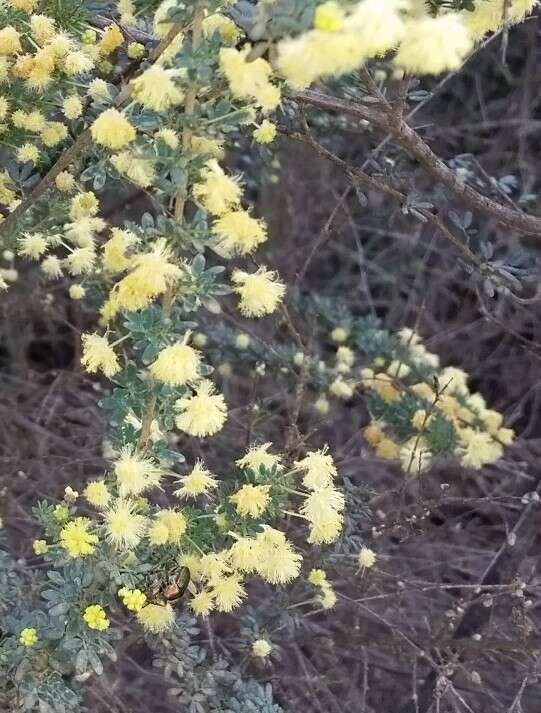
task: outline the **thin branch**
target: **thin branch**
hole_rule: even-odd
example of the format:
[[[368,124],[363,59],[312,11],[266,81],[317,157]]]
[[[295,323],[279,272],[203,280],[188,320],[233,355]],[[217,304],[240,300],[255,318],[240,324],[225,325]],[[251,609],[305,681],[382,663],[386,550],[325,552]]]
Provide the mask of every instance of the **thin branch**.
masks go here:
[[[533,216],[503,205],[492,199],[478,192],[459,178],[457,174],[439,158],[422,138],[404,119],[389,115],[387,112],[367,107],[359,103],[338,98],[310,90],[295,93],[292,97],[296,101],[328,111],[353,116],[387,132],[391,135],[392,140],[423,166],[427,173],[440,182],[472,210],[483,214],[510,228],[541,239],[541,218]]]

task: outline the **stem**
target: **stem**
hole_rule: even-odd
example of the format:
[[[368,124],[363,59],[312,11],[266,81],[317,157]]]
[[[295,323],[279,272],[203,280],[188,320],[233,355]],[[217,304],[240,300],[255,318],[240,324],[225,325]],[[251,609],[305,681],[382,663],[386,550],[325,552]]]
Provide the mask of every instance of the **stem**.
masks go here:
[[[202,35],[202,25],[204,18],[204,7],[198,2],[194,10],[191,33],[192,41],[192,48],[196,50],[201,41]],[[184,186],[178,190],[174,200],[174,215],[177,220],[182,220],[184,213],[184,209],[187,196],[187,191]],[[188,90],[185,97],[184,112],[185,118],[193,114],[196,106],[197,88],[194,84]],[[182,147],[184,152],[189,151],[192,136],[192,132],[190,128],[185,127],[182,134]]]

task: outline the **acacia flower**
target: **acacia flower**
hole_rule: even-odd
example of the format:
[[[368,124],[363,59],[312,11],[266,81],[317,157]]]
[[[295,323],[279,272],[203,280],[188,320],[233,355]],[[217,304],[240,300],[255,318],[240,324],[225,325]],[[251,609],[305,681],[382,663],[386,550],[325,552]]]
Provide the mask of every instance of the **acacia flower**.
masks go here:
[[[227,417],[227,408],[224,398],[221,394],[214,394],[215,386],[210,380],[203,380],[197,385],[195,394],[181,398],[174,403],[177,411],[176,424],[179,429],[193,436],[204,437],[213,435],[222,429]]]
[[[179,342],[163,349],[150,367],[150,371],[152,375],[157,381],[174,386],[179,386],[196,380],[199,376],[199,371],[201,359],[201,353],[197,350],[187,344]]]
[[[210,591],[202,590],[193,596],[189,602],[189,606],[196,615],[201,616],[207,616],[215,607],[213,595]]]
[[[328,452],[328,447],[326,446],[320,450],[308,452],[304,458],[294,463],[296,469],[304,472],[303,485],[310,490],[315,490],[332,484],[333,480],[337,475],[337,470],[332,457]]]
[[[215,601],[216,609],[221,612],[229,612],[238,607],[246,596],[246,591],[243,586],[241,577],[237,573],[226,577],[221,577],[215,580],[211,593]]]
[[[261,467],[270,470],[275,467],[280,467],[281,463],[281,456],[270,453],[267,451],[272,445],[272,443],[268,442],[257,446],[252,446],[244,456],[236,461],[237,466],[244,469],[250,469],[256,472],[258,472]]]
[[[104,375],[110,378],[120,371],[120,366],[116,355],[113,348],[109,344],[108,339],[95,333],[93,334],[83,334],[82,339],[83,353],[81,357],[81,362],[85,369],[90,373],[95,373],[99,370],[103,371]]]
[[[144,629],[154,634],[160,634],[172,627],[174,623],[175,617],[174,611],[170,604],[160,605],[149,603],[137,612],[137,619]]]
[[[271,653],[272,649],[271,644],[267,640],[263,639],[259,639],[254,641],[252,645],[252,652],[254,656],[261,658],[265,658]]]
[[[106,508],[110,500],[111,495],[104,481],[100,480],[101,481],[92,481],[88,483],[83,492],[83,495],[89,503],[98,509]]]
[[[269,501],[271,485],[259,485],[245,484],[238,491],[229,497],[229,500],[235,504],[237,512],[242,516],[255,518],[261,515],[267,508]]]
[[[218,484],[215,477],[204,466],[203,461],[197,461],[192,470],[188,475],[179,477],[179,481],[182,485],[174,494],[180,498],[193,498],[206,493],[210,490],[216,488]]]
[[[255,273],[250,273],[240,270],[235,270],[232,275],[233,289],[240,297],[240,311],[244,316],[260,318],[275,311],[282,300],[285,293],[285,286],[278,278],[276,273],[268,270],[261,265]]]
[[[256,142],[260,144],[268,144],[272,142],[275,138],[277,133],[276,125],[266,119],[262,121],[260,126],[255,129],[253,133],[253,137]]]
[[[111,543],[119,549],[132,549],[137,546],[144,534],[147,524],[146,518],[142,515],[136,513],[134,503],[128,500],[119,500],[105,511],[103,515],[108,539]]]
[[[375,564],[376,560],[376,555],[373,550],[367,547],[362,547],[358,555],[358,564],[361,569],[369,569]]]
[[[262,243],[267,240],[267,229],[264,221],[256,219],[243,209],[237,209],[224,214],[215,220],[212,227],[212,233],[217,237],[217,249],[228,256],[236,254],[243,255],[250,253]]]
[[[136,136],[136,130],[124,115],[120,113],[117,109],[111,108],[100,114],[91,126],[91,135],[95,142],[108,148],[116,150],[122,148],[132,142]]]
[[[132,495],[138,495],[150,488],[157,486],[160,481],[162,473],[161,469],[156,465],[152,459],[144,456],[137,452],[132,452],[132,447],[129,446],[122,448],[119,459],[115,462],[115,473],[119,486],[119,492],[121,496]]]
[[[48,549],[47,541],[43,540],[34,540],[33,545],[33,550],[35,554],[39,556],[47,553]]]
[[[110,623],[102,606],[97,604],[87,606],[84,612],[83,618],[89,628],[94,630],[101,631],[105,630],[109,627]]]
[[[242,194],[241,186],[238,179],[226,175],[215,159],[212,159],[208,161],[201,174],[202,181],[194,185],[193,192],[196,199],[200,201],[205,208],[214,215],[220,216],[239,205]]]
[[[255,545],[257,556],[257,562],[256,571],[263,579],[271,584],[284,584],[296,578],[299,574],[302,558],[300,554],[294,551],[293,546],[286,539],[285,534],[268,526],[264,526],[263,531],[257,535]]]

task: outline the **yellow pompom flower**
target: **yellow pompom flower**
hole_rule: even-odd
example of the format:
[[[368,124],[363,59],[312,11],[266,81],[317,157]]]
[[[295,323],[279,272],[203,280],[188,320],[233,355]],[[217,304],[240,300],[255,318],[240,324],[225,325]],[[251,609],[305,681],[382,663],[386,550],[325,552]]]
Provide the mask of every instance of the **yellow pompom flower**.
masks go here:
[[[179,489],[175,491],[175,495],[180,498],[194,498],[200,495],[208,493],[209,490],[215,489],[218,485],[215,477],[204,466],[202,461],[197,461],[191,472],[187,476],[182,476],[178,479],[182,485]]]
[[[150,367],[150,372],[156,381],[174,386],[180,386],[195,381],[199,378],[199,371],[201,359],[201,352],[188,345],[180,342],[163,349]]]
[[[237,466],[244,469],[248,468],[256,472],[262,467],[270,470],[270,469],[281,466],[281,456],[267,452],[273,443],[268,442],[257,446],[252,446],[248,452],[241,458],[236,461]]]
[[[139,495],[149,488],[155,487],[159,484],[162,473],[161,469],[157,466],[151,458],[145,457],[136,452],[132,452],[132,448],[128,446],[123,448],[120,454],[120,458],[115,462],[115,473],[119,487],[119,492],[122,497],[129,495]]]
[[[189,606],[196,616],[207,616],[214,608],[214,599],[212,593],[205,590],[203,590],[192,596]]]
[[[61,277],[63,273],[62,272],[61,261],[56,255],[51,255],[46,257],[41,264],[41,268],[47,277],[51,279],[56,279]]]
[[[193,190],[194,195],[202,204],[206,209],[214,215],[220,216],[238,206],[242,195],[241,188],[238,179],[226,175],[214,158],[207,162],[201,173],[202,181],[194,185]]]
[[[142,627],[147,631],[154,634],[160,634],[168,630],[173,626],[175,619],[174,611],[170,604],[166,603],[165,605],[150,604],[146,604],[142,609],[137,612],[137,618]]]
[[[83,353],[81,357],[81,363],[88,373],[95,373],[100,370],[109,378],[110,378],[120,371],[120,366],[116,355],[113,348],[109,344],[108,339],[95,333],[93,334],[82,334],[82,341]]]
[[[263,531],[257,535],[255,545],[257,560],[256,571],[263,579],[271,584],[285,584],[294,579],[299,575],[302,557],[286,539],[285,534],[265,525]]]
[[[147,521],[145,517],[135,512],[135,507],[133,502],[120,499],[112,506],[104,512],[103,516],[108,539],[113,545],[119,549],[133,549],[138,545],[144,534],[147,526]]]
[[[317,6],[314,17],[314,28],[327,32],[337,32],[343,29],[344,23],[344,9],[334,0],[330,0]]]
[[[237,512],[242,516],[255,518],[262,514],[268,507],[271,485],[256,485],[246,484],[240,488],[237,492],[230,496],[229,500],[235,504]]]
[[[213,232],[220,240],[218,251],[224,253],[228,258],[232,253],[245,254],[250,252],[267,239],[266,225],[262,219],[255,219],[246,211],[240,209],[226,214],[213,224]],[[274,273],[266,272],[265,276],[269,281]],[[260,268],[256,274],[264,274],[264,269]]]
[[[62,105],[62,109],[64,114],[66,118],[72,120],[80,117],[83,111],[83,106],[81,101],[78,95],[74,94],[65,98]]]
[[[173,509],[166,509],[156,513],[155,517],[157,522],[166,526],[168,534],[167,542],[173,544],[179,544],[187,529],[187,521],[184,515],[180,512]]]
[[[484,465],[496,462],[503,454],[503,446],[493,439],[491,435],[485,431],[481,431],[471,428],[460,429],[459,436],[459,445],[457,451],[460,456],[462,464],[473,469],[479,469]]]
[[[170,262],[170,253],[164,241],[159,240],[150,252],[133,256],[131,272],[118,283],[110,297],[111,305],[111,316],[115,315],[119,308],[123,308],[130,311],[135,311],[143,309],[157,296],[164,293],[182,274],[181,268]]]
[[[139,158],[128,151],[124,151],[114,155],[110,158],[110,162],[120,174],[126,177],[133,183],[143,188],[150,186],[156,178],[156,174],[153,161],[148,159]]]
[[[137,78],[132,81],[133,93],[134,99],[145,107],[158,112],[162,112],[166,111],[172,107],[181,104],[184,98],[184,93],[177,85],[174,80],[179,77],[179,70],[167,69],[155,64],[144,72]]]
[[[46,554],[48,550],[48,545],[46,541],[44,540],[35,540],[33,543],[33,550],[36,555],[39,556]]]
[[[233,289],[240,297],[239,309],[244,316],[260,318],[275,311],[285,295],[285,286],[278,278],[276,273],[268,270],[261,265],[255,273],[249,273],[239,270],[233,271],[232,281],[235,285]]]
[[[124,38],[120,28],[115,23],[111,23],[105,30],[99,43],[98,48],[100,55],[108,55],[115,51],[119,47],[123,44]]]
[[[345,504],[343,494],[329,484],[313,492],[307,498],[299,511],[310,523],[311,527],[308,542],[312,544],[331,543],[337,539],[342,529],[343,521],[342,513]]]
[[[90,504],[98,509],[102,509],[106,508],[110,501],[111,495],[104,481],[100,480],[101,481],[92,481],[87,484],[83,492],[83,495]]]
[[[93,630],[102,631],[106,630],[110,626],[110,622],[106,615],[105,611],[101,605],[96,604],[87,606],[84,611],[83,618],[88,627]]]
[[[12,26],[8,25],[1,29],[0,30],[0,55],[6,56],[15,55],[22,51],[19,32]]]
[[[86,291],[83,286],[78,284],[70,285],[68,292],[71,299],[75,300],[79,300],[83,299],[86,294]]]
[[[88,518],[79,517],[64,526],[60,533],[60,544],[68,553],[72,558],[82,557],[93,554],[95,550],[95,546],[98,542],[98,537],[88,531],[92,523]]]
[[[69,519],[70,515],[70,510],[66,505],[62,504],[57,504],[53,512],[54,517],[57,522],[63,522]]]
[[[213,435],[222,429],[227,417],[227,408],[224,398],[221,394],[214,394],[215,386],[210,380],[202,380],[197,386],[195,394],[181,398],[175,402],[175,409],[179,412],[176,418],[176,424],[179,429],[193,436],[204,437]]]
[[[320,569],[312,569],[309,574],[308,581],[315,586],[322,587],[327,584],[327,579],[325,571]]]
[[[7,0],[7,4],[9,4],[12,8],[20,10],[25,12],[29,14],[32,13],[38,3],[38,0]]]
[[[243,600],[246,596],[246,591],[243,586],[241,577],[237,574],[218,578],[214,583],[211,592],[212,597],[214,598],[217,611],[223,612],[227,613],[240,606]]]
[[[32,647],[36,644],[38,640],[38,636],[36,628],[24,628],[21,632],[19,638],[19,643],[23,646],[27,648]]]
[[[104,268],[107,272],[112,274],[124,271],[130,267],[132,263],[132,258],[125,255],[126,251],[137,243],[138,239],[134,234],[127,230],[123,230],[119,228],[111,228],[111,238],[102,246],[103,252],[103,264]]]
[[[172,22],[168,21],[168,14],[170,9],[178,7],[177,0],[164,0],[158,7],[154,15],[153,26],[154,34],[161,39],[166,38],[173,26]]]
[[[473,39],[460,14],[456,13],[448,13],[432,17],[428,16],[417,20],[407,22],[405,26],[405,33],[395,57],[395,62],[398,67],[412,74],[439,74],[445,71],[453,71],[460,67],[473,47]]]
[[[324,609],[330,609],[334,607],[336,603],[337,599],[335,592],[331,585],[327,581],[321,588],[320,594],[318,600],[321,605]]]
[[[402,11],[408,9],[409,0],[387,0],[383,2],[379,0],[362,0],[355,7],[348,19],[348,30],[355,33],[359,43],[367,57],[381,56],[398,45],[404,34],[405,30]]]
[[[116,150],[122,148],[132,142],[136,136],[136,130],[128,120],[117,109],[111,108],[106,110],[95,120],[91,126],[91,135],[95,142],[108,148]]]
[[[173,130],[169,128],[165,128],[158,131],[153,137],[162,141],[170,148],[174,150],[178,148],[179,144],[179,137],[177,133]]]
[[[314,491],[324,487],[332,485],[333,480],[337,475],[337,470],[332,457],[328,452],[328,448],[327,446],[317,451],[308,452],[304,458],[294,463],[296,469],[304,472],[303,485],[310,490]]]
[[[200,557],[200,575],[202,579],[207,581],[211,585],[226,574],[231,572],[231,568],[229,564],[229,551],[224,551],[220,552],[210,552]]]
[[[108,85],[103,79],[99,78],[95,78],[89,83],[87,91],[88,95],[92,99],[97,102],[106,102],[110,101],[111,97]]]
[[[31,234],[26,234],[19,238],[17,252],[21,255],[33,259],[37,259],[43,255],[46,251],[48,246],[47,240],[41,233],[35,233]]]
[[[216,32],[218,32],[222,40],[230,44],[235,43],[239,36],[239,30],[232,20],[219,13],[214,13],[205,18],[202,24],[204,34],[208,37],[212,36]]]
[[[254,572],[257,567],[257,561],[258,555],[256,547],[256,542],[253,538],[245,537],[239,537],[235,535],[236,540],[229,550],[229,559],[234,570],[237,570],[248,574]],[[228,534],[234,535],[233,532]]]
[[[252,651],[253,655],[259,658],[264,658],[268,657],[272,650],[272,646],[267,640],[263,639],[257,639],[252,645]]]
[[[223,146],[223,141],[215,139],[195,135],[191,137],[190,144],[191,150],[196,154],[207,154],[217,159],[221,159],[224,157],[225,153]]]
[[[30,25],[32,37],[35,39],[38,44],[43,45],[55,35],[55,20],[52,18],[42,14],[35,14],[30,17]]]
[[[74,190],[76,186],[76,182],[73,175],[67,171],[62,171],[56,176],[55,180],[55,184],[58,189],[62,192],[68,193]]]
[[[148,539],[151,544],[155,546],[161,546],[167,544],[169,537],[169,531],[166,524],[160,521],[155,521],[150,525],[147,533]]]
[[[37,146],[29,142],[25,142],[18,148],[17,153],[17,160],[23,163],[26,162],[31,162],[36,163],[39,159],[40,154]]]
[[[367,547],[362,547],[359,553],[357,558],[360,569],[369,569],[375,564],[376,560],[376,555],[373,550]]]
[[[265,119],[257,129],[253,133],[253,137],[256,142],[262,144],[268,144],[272,142],[275,138],[277,133],[276,125],[273,123]]]
[[[118,594],[122,599],[124,606],[131,611],[138,612],[141,610],[146,603],[147,599],[145,593],[138,589],[121,588],[118,593]]]

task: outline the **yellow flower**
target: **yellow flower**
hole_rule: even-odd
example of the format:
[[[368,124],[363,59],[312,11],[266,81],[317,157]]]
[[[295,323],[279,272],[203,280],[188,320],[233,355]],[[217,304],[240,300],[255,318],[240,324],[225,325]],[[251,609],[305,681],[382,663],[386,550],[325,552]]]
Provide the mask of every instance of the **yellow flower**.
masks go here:
[[[67,171],[62,171],[56,176],[55,180],[55,184],[58,189],[63,192],[69,193],[75,189],[76,185],[75,179],[73,175]]]
[[[42,141],[46,146],[51,147],[55,146],[64,140],[67,136],[67,127],[63,124],[59,122],[48,122],[40,133],[40,137]]]
[[[464,428],[459,433],[459,443],[458,452],[461,458],[462,464],[473,469],[480,469],[483,465],[493,463],[499,459],[503,454],[503,446],[493,439],[491,435],[485,431],[481,431],[470,428]]]
[[[268,453],[268,449],[272,444],[269,442],[256,446],[252,446],[248,452],[241,458],[236,461],[237,466],[244,469],[250,469],[256,472],[262,467],[269,470],[275,467],[279,467],[281,463],[281,456],[270,453]]]
[[[132,81],[133,93],[134,99],[145,107],[158,112],[162,112],[166,111],[173,106],[179,105],[184,100],[184,93],[176,84],[174,80],[179,77],[179,70],[173,69],[167,69],[155,64],[145,71],[137,78]]]
[[[109,102],[111,98],[109,88],[107,84],[102,78],[97,78],[92,80],[88,86],[87,93],[94,101],[99,102]]]
[[[110,378],[120,371],[120,366],[114,350],[109,344],[107,338],[95,334],[83,334],[82,339],[83,353],[81,359],[81,363],[89,373],[95,373],[99,370],[103,371],[104,375]]]
[[[220,216],[238,206],[242,195],[242,191],[239,182],[237,178],[227,176],[214,158],[207,162],[201,173],[202,182],[196,183],[193,188],[193,192],[196,199],[200,201],[205,208],[214,215]]]
[[[18,239],[18,254],[34,259],[37,259],[45,253],[48,247],[47,240],[42,234],[38,233],[28,234]]]
[[[381,56],[396,46],[404,35],[404,22],[400,11],[408,8],[409,2],[402,0],[388,0],[382,3],[378,0],[361,0],[355,7],[348,19],[348,30],[355,33],[359,44],[363,49],[364,54],[368,57]]]
[[[132,448],[128,446],[122,449],[120,457],[115,464],[115,473],[119,486],[119,492],[122,497],[126,495],[138,495],[150,488],[157,486],[160,481],[162,473],[161,469],[154,463],[152,459],[143,456],[136,452],[132,452]]]
[[[214,599],[212,593],[205,590],[203,590],[192,596],[189,606],[196,615],[201,616],[207,616],[214,608]]]
[[[224,157],[225,153],[223,146],[223,142],[220,140],[195,135],[191,137],[190,144],[191,150],[196,154],[207,154],[217,159],[221,159]]]
[[[267,229],[264,221],[253,218],[248,212],[242,209],[238,209],[222,215],[213,223],[212,232],[217,238],[217,249],[227,256],[235,254],[244,255],[251,252],[262,243],[267,240]]]
[[[263,639],[257,639],[252,645],[252,652],[254,656],[261,658],[266,658],[270,654],[272,650],[272,646],[267,640]]]
[[[337,599],[335,592],[331,585],[327,581],[321,588],[320,597],[319,595],[318,599],[321,605],[325,609],[330,609],[334,607],[336,603]]]
[[[164,525],[167,529],[167,542],[173,544],[179,544],[187,529],[187,521],[184,515],[180,512],[173,509],[168,509],[157,512],[155,516],[158,524]]]
[[[60,531],[60,544],[68,553],[72,558],[82,557],[93,554],[95,550],[94,545],[98,543],[98,537],[88,531],[92,523],[88,518],[79,517],[69,523]]]
[[[38,0],[7,0],[8,4],[13,8],[23,11],[27,13],[32,13],[38,3]]]
[[[249,317],[262,317],[275,311],[282,300],[285,293],[285,285],[278,279],[277,274],[262,266],[254,273],[249,273],[239,270],[234,271],[232,277],[235,292],[240,295],[240,310],[243,315]]]
[[[92,137],[98,144],[114,150],[122,148],[132,142],[136,136],[136,130],[128,120],[116,109],[111,108],[104,111],[93,123],[91,127],[91,131]]]
[[[67,119],[73,120],[81,116],[83,109],[82,103],[76,93],[65,98],[62,105],[63,112]]]
[[[88,483],[83,492],[83,495],[90,504],[99,509],[106,508],[110,500],[111,495],[104,481],[92,481]]]
[[[272,142],[275,138],[277,133],[276,125],[273,123],[265,119],[257,129],[253,133],[253,137],[256,142],[260,144],[268,144]]]
[[[140,589],[133,589],[121,588],[118,593],[122,599],[124,606],[131,611],[138,612],[143,608],[147,600],[146,596]]]
[[[32,647],[36,644],[38,640],[38,636],[36,628],[24,628],[21,632],[19,637],[19,641],[22,646],[27,647]]]
[[[462,16],[458,13],[447,13],[432,17],[428,16],[407,22],[405,26],[405,34],[395,56],[395,62],[398,67],[412,74],[437,74],[458,69],[462,64],[473,47],[473,39],[464,22]]]
[[[257,557],[256,571],[263,579],[271,584],[284,584],[296,578],[299,573],[302,559],[301,555],[295,552],[291,544],[286,539],[285,534],[265,525],[263,531],[257,535],[255,546]]]
[[[78,300],[82,299],[86,295],[86,291],[82,285],[76,284],[72,284],[69,288],[68,292],[71,299]]]
[[[342,327],[337,327],[332,330],[331,334],[331,338],[334,342],[338,343],[342,343],[348,339],[349,333],[347,330]]]
[[[33,550],[36,555],[39,556],[47,553],[48,549],[47,541],[43,540],[35,540],[33,543]]]
[[[213,435],[222,429],[227,417],[227,408],[224,398],[221,394],[215,394],[214,384],[208,380],[202,380],[198,385],[194,395],[181,398],[175,402],[175,409],[179,412],[176,418],[176,424],[179,429],[193,436],[204,437]]]
[[[256,542],[253,538],[245,537],[239,537],[235,536],[236,540],[229,550],[229,558],[233,569],[246,573],[251,573],[255,571],[257,567],[257,560],[258,556],[256,548]]]
[[[366,547],[362,547],[358,555],[358,564],[361,569],[369,569],[375,564],[376,560],[376,554],[370,548]]]
[[[330,543],[337,539],[342,529],[343,521],[341,513],[344,508],[344,497],[341,492],[329,485],[312,492],[305,500],[300,512],[311,524],[311,529],[308,542],[313,544]]]
[[[232,20],[219,13],[215,13],[206,17],[203,22],[203,31],[206,36],[211,37],[215,32],[219,33],[223,41],[232,44],[239,38],[239,30]]]
[[[198,379],[201,359],[201,353],[197,350],[186,344],[179,342],[165,348],[159,353],[157,358],[150,367],[150,371],[152,375],[157,381],[174,386],[180,386],[194,381]]]
[[[391,460],[398,459],[400,456],[401,449],[399,445],[394,442],[391,438],[385,436],[380,439],[376,445],[376,455],[381,458],[387,460]]]
[[[314,28],[327,32],[337,32],[343,29],[344,23],[344,9],[334,0],[330,0],[319,5],[316,9],[314,17]]]
[[[69,53],[64,57],[63,66],[64,70],[67,75],[72,76],[91,71],[94,66],[94,62],[88,55],[81,51],[74,51]],[[98,143],[102,143],[99,140]]]
[[[170,604],[166,603],[166,605],[148,604],[137,612],[137,619],[144,629],[154,634],[159,634],[169,629],[173,626],[175,619],[174,611]]]
[[[241,576],[234,574],[229,576],[219,578],[214,582],[211,594],[215,601],[216,609],[221,612],[229,612],[241,605],[242,601],[246,597],[246,592],[243,586]]]
[[[310,490],[315,490],[332,484],[333,480],[337,475],[337,470],[332,457],[328,452],[328,447],[327,446],[317,451],[311,451],[301,460],[294,463],[295,468],[305,473],[302,481],[304,486]]]
[[[325,571],[320,569],[312,569],[309,574],[308,581],[314,585],[319,587],[323,587],[327,583],[327,579]]]
[[[153,21],[153,26],[154,34],[161,39],[165,38],[173,28],[173,23],[168,20],[169,10],[177,7],[177,0],[164,0],[158,7],[155,13]]]
[[[96,255],[93,247],[82,247],[74,250],[66,259],[67,268],[71,275],[76,276],[90,272],[93,268],[96,257]]]
[[[0,30],[0,55],[8,56],[17,54],[22,51],[19,32],[12,26],[8,25]]]
[[[197,461],[191,472],[185,476],[181,476],[178,480],[182,483],[182,487],[175,491],[175,495],[180,498],[194,498],[202,494],[208,493],[209,490],[216,488],[218,484],[215,478],[204,466],[203,461]]]
[[[24,142],[17,151],[17,160],[21,162],[30,162],[37,163],[40,155],[39,151],[36,145],[29,142]]]
[[[115,504],[105,511],[104,516],[103,514],[108,540],[119,549],[133,549],[138,545],[146,530],[147,522],[145,516],[135,513],[135,507],[133,502],[119,499]]]
[[[55,35],[55,20],[52,18],[42,14],[35,14],[30,17],[30,22],[31,34],[38,44],[43,45]]]
[[[163,128],[154,135],[155,139],[158,139],[162,141],[170,148],[174,150],[178,148],[179,144],[179,137],[177,133],[173,130],[169,128]]]
[[[103,265],[106,271],[110,273],[116,273],[121,272],[129,268],[132,263],[132,258],[126,256],[126,251],[138,242],[138,238],[128,230],[123,230],[115,227],[111,229],[111,237],[103,246]]]
[[[100,55],[109,55],[122,45],[124,38],[120,28],[115,23],[111,23],[105,30],[99,43],[98,47]]]
[[[59,258],[55,255],[51,255],[44,259],[44,260],[41,264],[41,268],[47,277],[54,279],[61,277],[63,273],[62,274],[61,262]]]
[[[228,562],[229,556],[229,551],[223,551],[221,552],[210,552],[204,555],[200,559],[200,570],[201,578],[212,584],[227,573],[232,572]]]
[[[229,497],[229,500],[235,504],[237,512],[242,516],[255,518],[262,514],[268,507],[271,485],[259,485],[255,486],[248,483],[235,493]]]
[[[165,545],[168,541],[169,537],[169,531],[167,526],[164,522],[156,521],[150,525],[147,533],[149,541],[152,545],[157,546]]]
[[[90,605],[84,610],[83,618],[89,628],[94,630],[101,631],[105,630],[109,627],[110,623],[102,606],[96,604],[94,605]]]

